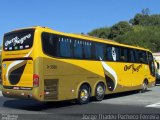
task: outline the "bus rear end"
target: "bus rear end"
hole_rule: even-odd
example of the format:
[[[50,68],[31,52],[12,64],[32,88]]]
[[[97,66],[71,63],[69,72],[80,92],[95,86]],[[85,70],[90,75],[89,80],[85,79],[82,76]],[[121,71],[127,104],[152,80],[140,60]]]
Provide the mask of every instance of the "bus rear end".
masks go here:
[[[10,32],[5,34],[3,40],[2,62],[2,86],[3,84],[2,90],[2,94],[6,97],[26,98],[35,97],[35,96],[33,93],[33,87],[37,85],[39,81],[38,75],[34,74],[33,53],[34,49],[33,48],[34,37],[35,29],[31,28],[27,29],[23,29]]]

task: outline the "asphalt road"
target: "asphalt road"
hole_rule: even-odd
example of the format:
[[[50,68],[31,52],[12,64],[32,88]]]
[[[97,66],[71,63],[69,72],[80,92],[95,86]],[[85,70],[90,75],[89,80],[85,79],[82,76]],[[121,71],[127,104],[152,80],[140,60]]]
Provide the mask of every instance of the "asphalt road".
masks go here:
[[[58,120],[62,119],[67,120],[65,119],[72,120],[94,120],[98,119],[102,120],[115,119],[139,119],[160,119],[160,86],[155,86],[157,87],[150,88],[147,92],[143,93],[140,93],[136,91],[116,94],[110,95],[106,95],[104,100],[100,102],[97,102],[93,100],[88,104],[84,105],[78,105],[73,102],[69,101],[59,102],[45,103],[41,103],[31,100],[24,100],[8,98],[3,97],[0,93],[0,119],[5,120],[52,120],[50,119]]]

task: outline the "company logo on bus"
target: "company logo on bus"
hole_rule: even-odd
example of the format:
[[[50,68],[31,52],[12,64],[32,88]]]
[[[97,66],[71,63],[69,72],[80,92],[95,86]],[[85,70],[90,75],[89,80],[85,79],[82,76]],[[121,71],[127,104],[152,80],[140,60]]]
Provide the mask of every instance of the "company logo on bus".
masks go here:
[[[5,42],[5,46],[7,46],[11,44],[13,44],[13,46],[16,46],[18,44],[23,44],[24,42],[25,41],[30,38],[31,38],[31,34],[27,34],[29,35],[25,35],[24,37],[20,38],[17,36],[15,37],[10,40],[8,40]]]

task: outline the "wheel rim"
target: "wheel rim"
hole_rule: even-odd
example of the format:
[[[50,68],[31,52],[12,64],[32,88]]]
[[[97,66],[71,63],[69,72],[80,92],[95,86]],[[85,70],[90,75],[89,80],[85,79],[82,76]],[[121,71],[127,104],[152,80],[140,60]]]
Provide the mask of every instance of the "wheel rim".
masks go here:
[[[143,83],[143,90],[147,90],[147,86],[146,83]]]
[[[80,95],[80,97],[82,101],[86,101],[88,98],[89,94],[87,90],[86,89],[82,89],[84,90],[81,90]]]
[[[99,85],[97,88],[97,94],[98,98],[99,96],[103,96],[104,94],[104,90],[103,86]]]

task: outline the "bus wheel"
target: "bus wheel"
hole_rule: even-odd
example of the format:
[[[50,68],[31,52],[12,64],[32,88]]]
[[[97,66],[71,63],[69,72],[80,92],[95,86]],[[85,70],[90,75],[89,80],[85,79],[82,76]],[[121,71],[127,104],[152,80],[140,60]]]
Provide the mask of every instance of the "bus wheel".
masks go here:
[[[141,92],[143,93],[147,91],[148,87],[148,82],[146,81],[144,81],[142,85],[142,89]]]
[[[81,104],[85,104],[89,102],[90,96],[90,87],[87,85],[85,84],[81,86],[79,90],[78,99],[78,103]]]
[[[105,89],[106,91],[105,86],[103,83],[98,83],[95,90],[95,100],[100,101],[102,101],[104,97],[105,93]]]

